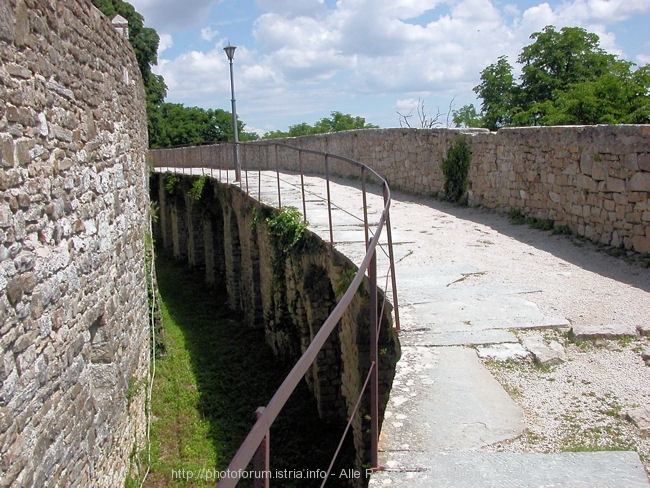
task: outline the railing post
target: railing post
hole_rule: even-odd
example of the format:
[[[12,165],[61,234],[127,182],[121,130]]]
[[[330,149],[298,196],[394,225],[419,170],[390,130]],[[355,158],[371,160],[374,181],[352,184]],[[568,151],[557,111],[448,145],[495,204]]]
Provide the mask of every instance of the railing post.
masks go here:
[[[306,204],[305,189],[304,181],[303,162],[303,151],[298,149],[299,162],[299,166],[301,182],[302,201],[303,207],[303,218],[304,222],[307,222]]]
[[[245,146],[242,146],[242,150],[239,155],[240,159],[240,166],[242,159],[245,163],[246,162],[248,154],[248,146],[243,145]],[[249,186],[248,175],[248,171],[246,167],[244,167],[243,170],[245,174],[245,179],[246,193],[247,197],[249,194]]]
[[[254,456],[254,488],[270,488],[270,434],[268,431],[260,444]],[[256,418],[259,419],[262,415],[265,409],[264,407],[259,407],[256,411]]]
[[[369,240],[369,229],[367,209],[367,204],[366,181],[366,177],[365,166],[361,166],[361,172],[362,194],[363,205],[364,221],[364,228],[365,234],[366,250],[368,249],[370,241]]]
[[[325,153],[325,163],[326,183],[327,193],[328,215],[329,224],[330,242],[331,246],[334,246],[332,216],[331,203],[330,181],[329,174],[329,154]]]
[[[278,145],[275,145],[275,152],[276,174],[277,181],[278,201],[278,207],[281,212],[282,209],[281,196],[281,192],[280,175],[279,168]]]
[[[377,281],[376,258],[376,248],[370,252],[373,252],[368,269],[368,274],[370,290],[369,304],[370,310],[370,366],[371,370],[370,385],[370,414],[371,456],[370,463],[373,470],[378,468],[378,449],[379,427],[379,403],[378,398],[379,394],[378,377],[378,328],[377,305]]]
[[[395,323],[395,330],[399,333],[401,329],[400,324],[399,309],[397,291],[395,268],[392,238],[392,232],[391,227],[389,207],[387,203],[388,198],[386,185],[384,183],[383,190],[384,205],[386,209],[386,222],[385,222],[387,237],[389,256],[389,262],[391,278],[391,283],[393,294],[393,307]]]

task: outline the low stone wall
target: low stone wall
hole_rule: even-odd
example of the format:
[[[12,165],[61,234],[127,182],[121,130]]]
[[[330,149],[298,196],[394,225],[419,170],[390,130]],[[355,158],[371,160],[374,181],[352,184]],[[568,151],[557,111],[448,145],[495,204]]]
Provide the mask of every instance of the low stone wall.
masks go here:
[[[203,271],[206,282],[225,287],[227,291],[230,308],[240,313],[244,326],[264,328],[267,342],[280,360],[293,363],[301,356],[346,289],[357,269],[351,261],[307,230],[305,235],[296,247],[287,252],[280,250],[271,237],[266,219],[274,215],[275,210],[260,204],[233,185],[227,185],[208,179],[198,201],[187,194],[199,177],[168,176],[155,174],[152,181],[152,198],[159,202],[159,217],[156,226],[156,240],[190,265]],[[333,333],[306,378],[316,400],[321,417],[338,417],[345,422],[353,408],[369,368],[369,293],[365,282],[342,319],[337,332]],[[380,368],[381,412],[385,406],[399,352],[398,342],[393,334],[390,312],[386,310],[383,317],[380,338]],[[353,428],[358,468],[368,461],[368,423],[363,419],[369,408],[365,405],[354,419]]]
[[[469,205],[484,206],[505,212],[515,209],[531,217],[554,220],[556,226],[564,226],[577,234],[608,245],[618,246],[650,253],[650,126],[616,125],[605,126],[507,128],[493,133],[486,130],[432,129],[387,129],[351,131],[279,140],[290,145],[351,158],[366,164],[386,178],[392,188],[423,195],[434,195],[442,192],[444,183],[440,165],[449,145],[460,133],[465,134],[472,150],[472,160],[469,173]],[[209,167],[232,168],[232,147],[227,145],[151,151],[155,165],[203,165]],[[239,146],[244,168],[280,168],[291,171],[299,171],[295,153],[276,152],[262,141]],[[323,158],[306,155],[302,164],[306,172],[324,174]],[[338,166],[333,158],[330,172],[345,177],[359,177],[350,173],[349,165]]]
[[[0,486],[123,487],[132,456],[145,447],[145,393],[149,362],[149,342],[144,240],[149,225],[146,158],[147,136],[144,93],[136,60],[127,40],[117,35],[109,21],[87,1],[1,0],[0,13],[0,382]]]

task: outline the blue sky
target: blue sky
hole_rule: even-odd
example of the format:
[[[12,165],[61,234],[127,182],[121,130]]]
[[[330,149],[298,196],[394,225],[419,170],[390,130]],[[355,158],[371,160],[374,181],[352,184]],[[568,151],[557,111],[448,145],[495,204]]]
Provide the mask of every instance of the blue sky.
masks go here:
[[[366,121],[384,127],[400,127],[400,114],[414,113],[420,99],[428,116],[441,112],[440,121],[445,124],[450,105],[454,110],[468,103],[479,105],[472,90],[480,81],[480,71],[506,54],[514,66],[522,47],[530,43],[529,36],[547,25],[580,26],[598,34],[603,48],[639,65],[650,64],[650,0],[570,0],[541,2],[532,0],[129,0],[145,18],[145,24],[156,29],[161,38],[156,72],[163,75],[168,86],[167,101],[187,105],[230,110],[229,63],[222,48],[229,42],[237,46],[234,66],[238,115],[250,131],[286,130],[290,125],[306,122],[311,124],[335,111],[365,117]],[[419,125],[415,115],[411,120],[414,127]]]

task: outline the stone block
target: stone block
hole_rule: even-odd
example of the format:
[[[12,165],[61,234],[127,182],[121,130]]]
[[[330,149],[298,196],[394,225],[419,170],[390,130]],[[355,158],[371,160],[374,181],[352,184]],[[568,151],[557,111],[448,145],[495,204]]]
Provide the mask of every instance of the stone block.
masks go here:
[[[650,172],[640,172],[633,175],[629,182],[629,191],[636,192],[650,192]]]
[[[642,433],[646,434],[650,434],[650,406],[646,406],[628,410],[625,414],[625,418],[634,424]]]
[[[626,184],[625,180],[619,178],[611,177],[607,177],[607,183],[606,185],[607,191],[612,192],[624,193],[626,190]]]
[[[603,324],[601,325],[574,325],[571,329],[569,334],[572,339],[579,340],[608,339],[617,339],[625,337],[633,337],[637,335],[637,328],[628,324]]]
[[[559,342],[555,341],[546,342],[542,337],[528,337],[523,340],[523,347],[529,351],[533,356],[534,360],[539,364],[544,366],[561,364],[566,361],[566,354],[563,347]]]
[[[644,171],[650,173],[650,152],[645,152],[647,153],[639,153],[637,157],[638,168],[642,171]]]
[[[594,160],[591,175],[595,181],[604,181],[608,175],[608,165],[607,161],[601,160],[597,160],[599,161]]]
[[[631,239],[632,246],[635,251],[643,253],[650,253],[650,235],[644,236],[636,236]]]

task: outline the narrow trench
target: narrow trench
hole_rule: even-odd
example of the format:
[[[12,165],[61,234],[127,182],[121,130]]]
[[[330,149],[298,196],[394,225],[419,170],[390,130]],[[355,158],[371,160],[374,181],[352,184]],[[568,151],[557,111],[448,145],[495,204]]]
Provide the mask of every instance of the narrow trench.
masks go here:
[[[187,354],[196,386],[180,384],[172,386],[179,391],[195,388],[198,395],[197,413],[209,426],[206,434],[214,452],[207,455],[187,452],[183,435],[179,434],[186,416],[179,408],[174,415],[178,418],[162,422],[154,408],[154,431],[159,430],[157,437],[159,444],[153,451],[167,462],[156,463],[146,486],[211,486],[215,484],[171,479],[170,466],[199,466],[207,469],[224,470],[254,422],[254,413],[257,408],[266,404],[293,365],[280,363],[265,342],[263,329],[252,329],[241,324],[239,316],[228,309],[226,292],[204,282],[202,269],[191,269],[171,256],[168,251],[158,249],[156,266],[159,286],[168,318],[177,324],[182,346]],[[271,486],[296,487],[320,486],[322,480],[300,478],[301,473],[323,472],[327,469],[344,428],[340,421],[324,420],[319,418],[314,398],[304,379],[271,429],[271,472],[285,474],[286,478],[271,480]],[[333,472],[352,468],[356,459],[350,432]],[[353,486],[348,480],[331,477],[326,487]],[[242,480],[237,486],[252,486],[251,480]],[[155,380],[174,383],[174,378]],[[159,365],[168,359],[163,357],[158,360]]]

